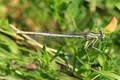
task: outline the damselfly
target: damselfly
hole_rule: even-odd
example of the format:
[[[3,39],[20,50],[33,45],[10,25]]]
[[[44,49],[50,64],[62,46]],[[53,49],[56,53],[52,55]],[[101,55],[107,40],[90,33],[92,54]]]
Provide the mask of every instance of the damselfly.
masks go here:
[[[86,40],[86,45],[84,46],[86,50],[89,49],[89,46],[93,46],[91,47],[101,52],[102,51],[98,49],[94,46],[98,40],[98,39],[103,38],[104,38],[105,34],[100,30],[100,31],[96,33],[94,32],[87,32],[76,34],[56,34],[44,33],[34,32],[20,31],[16,32],[19,34],[31,34],[43,36],[55,37],[59,37],[70,38],[85,38]]]

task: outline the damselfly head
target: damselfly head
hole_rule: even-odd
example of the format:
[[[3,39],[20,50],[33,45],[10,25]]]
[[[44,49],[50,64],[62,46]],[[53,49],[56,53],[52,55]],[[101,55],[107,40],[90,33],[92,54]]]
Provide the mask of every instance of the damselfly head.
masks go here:
[[[105,37],[105,33],[104,35],[103,31],[99,30],[101,31],[99,31],[100,37],[104,38]]]

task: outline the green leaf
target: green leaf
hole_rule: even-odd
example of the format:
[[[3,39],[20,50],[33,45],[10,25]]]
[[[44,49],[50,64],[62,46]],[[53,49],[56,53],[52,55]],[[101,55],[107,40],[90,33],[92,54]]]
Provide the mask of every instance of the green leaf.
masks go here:
[[[120,2],[116,4],[116,6],[120,11]]]
[[[43,46],[43,52],[45,57],[49,62],[50,60],[50,59],[49,55],[46,50],[46,45]]]
[[[52,62],[55,58],[59,56],[60,51],[64,48],[62,47],[60,47],[52,58],[50,62]]]
[[[6,30],[10,30],[9,24],[8,20],[3,20],[5,19],[1,20],[0,21],[0,27]]]
[[[46,45],[44,45],[43,48],[43,52],[44,56],[43,54],[44,59],[43,59],[47,65],[48,67],[50,64],[50,57],[46,50]]]
[[[109,79],[113,80],[114,79],[120,80],[120,76],[116,74],[109,71],[97,71],[98,73],[108,78]]]
[[[75,0],[73,1],[72,1],[68,7],[66,15],[68,15],[74,19],[78,14],[80,11],[79,7],[80,1],[80,0]],[[82,2],[83,1],[81,1],[81,2]]]
[[[105,62],[105,56],[101,54],[100,54],[97,59],[99,63],[102,67],[104,70]]]
[[[105,80],[103,79],[108,80],[120,80],[120,76],[116,74],[109,71],[96,71],[92,73],[84,80]]]
[[[1,46],[2,48],[7,49],[5,50],[12,52],[10,53],[15,53],[16,54],[20,53],[20,52],[16,43],[10,38],[2,34],[0,34],[0,42],[2,43]]]

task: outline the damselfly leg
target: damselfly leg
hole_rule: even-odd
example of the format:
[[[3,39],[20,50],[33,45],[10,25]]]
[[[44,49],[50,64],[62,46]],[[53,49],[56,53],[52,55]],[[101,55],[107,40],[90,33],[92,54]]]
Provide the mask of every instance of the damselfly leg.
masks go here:
[[[86,45],[84,46],[87,53],[88,51],[90,46],[93,46],[91,47],[100,52],[103,52],[101,50],[95,47],[95,45],[98,40],[98,38],[95,38],[97,39],[93,39],[90,43],[90,41],[86,41]]]
[[[99,37],[103,37],[103,33],[101,34],[98,35],[98,34],[89,33],[86,38],[88,39],[86,42],[84,48],[85,46],[86,53],[88,51],[90,46],[93,46],[91,47],[100,52],[103,52],[101,50],[95,47],[96,42],[98,41]],[[101,31],[99,32],[101,33]],[[91,39],[91,43],[90,41]]]
[[[102,52],[102,51],[94,46],[98,40],[98,38],[96,38],[93,43],[92,45],[92,49],[93,47],[94,49],[100,51],[98,52]]]

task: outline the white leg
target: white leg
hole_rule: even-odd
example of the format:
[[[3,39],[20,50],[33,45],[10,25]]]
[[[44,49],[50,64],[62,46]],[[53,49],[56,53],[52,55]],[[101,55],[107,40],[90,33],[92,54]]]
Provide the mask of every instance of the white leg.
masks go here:
[[[93,49],[94,47],[94,49],[99,51],[102,52],[101,50],[95,47],[94,46],[98,39],[97,37],[96,40],[95,38],[92,46]]]

